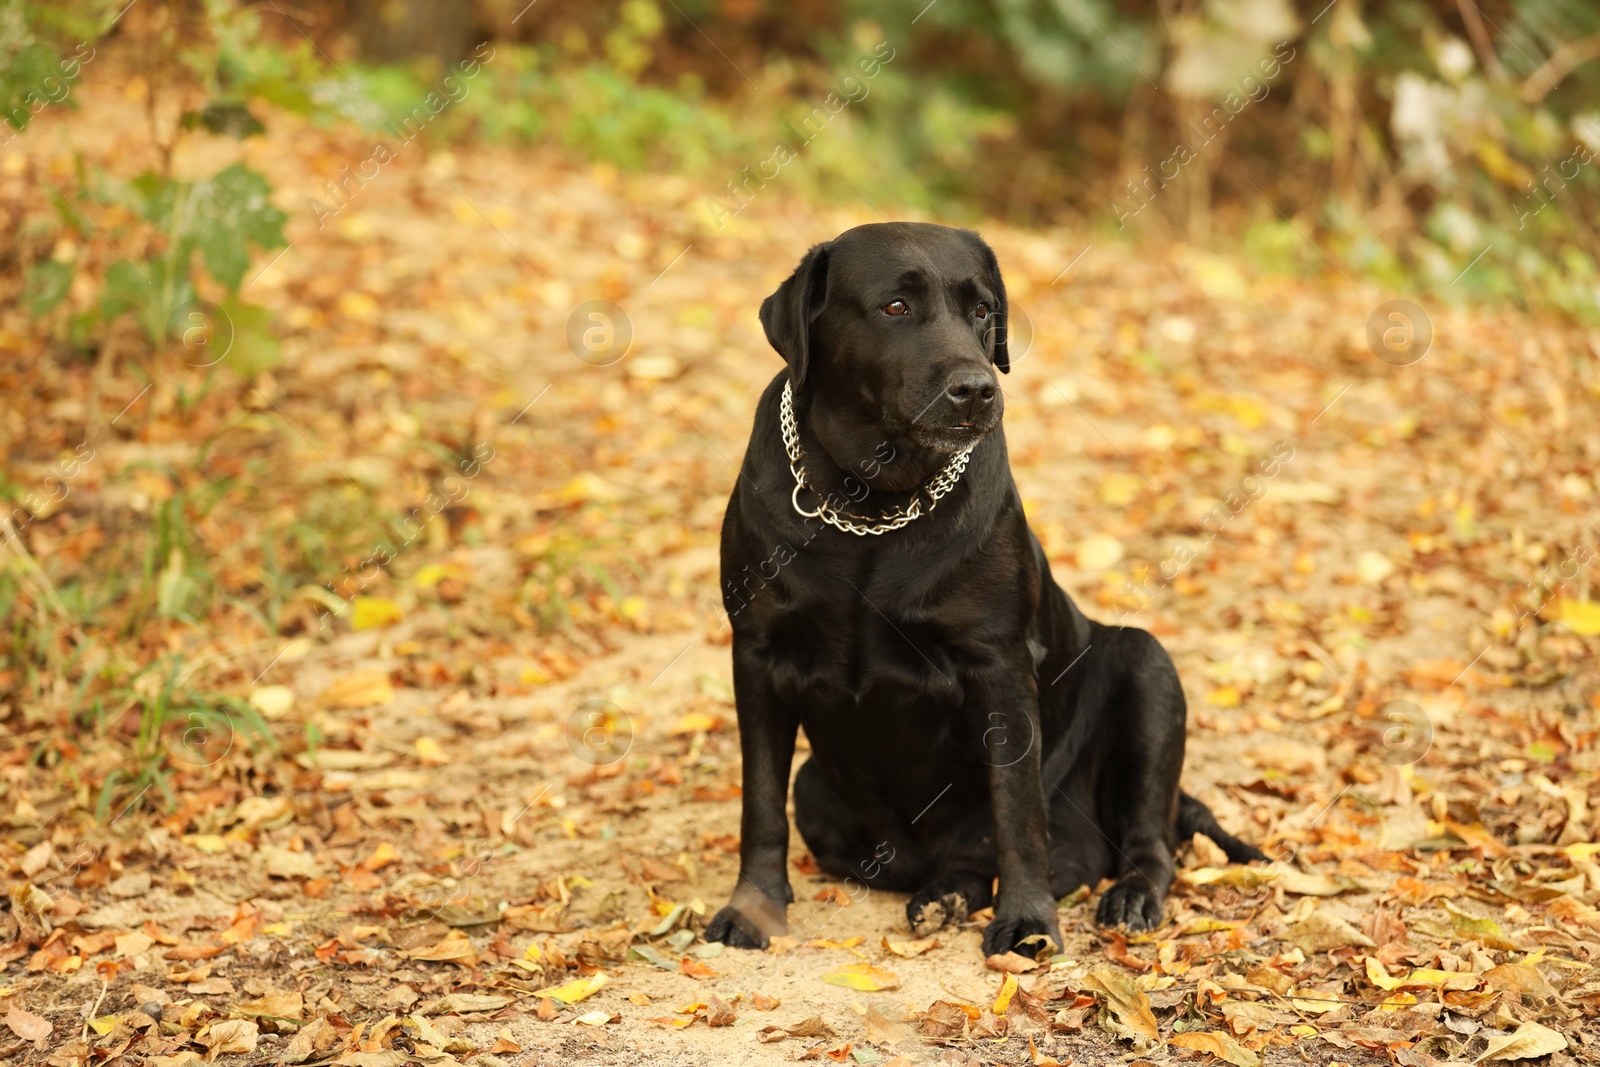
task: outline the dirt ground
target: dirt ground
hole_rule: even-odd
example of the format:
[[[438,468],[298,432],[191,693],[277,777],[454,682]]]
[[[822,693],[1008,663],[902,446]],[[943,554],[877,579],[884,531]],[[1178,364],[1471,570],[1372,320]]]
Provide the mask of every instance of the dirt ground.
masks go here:
[[[114,368],[101,408],[129,406],[69,510],[29,542],[46,568],[94,567],[90,527],[142,522],[182,475],[132,475],[144,463],[235,469],[310,526],[347,521],[353,508],[423,509],[437,472],[414,458],[435,430],[493,447],[477,478],[358,591],[377,619],[317,621],[317,590],[291,599],[279,635],[237,616],[169,635],[200,654],[197,677],[250,700],[271,723],[277,750],[207,738],[172,805],[135,803],[96,824],[89,787],[57,767],[4,761],[9,912],[0,1062],[183,1064],[213,1048],[217,1063],[737,1064],[776,1061],[1042,1062],[1431,1063],[1534,1057],[1600,1060],[1598,685],[1592,523],[1600,442],[1600,333],[1503,309],[1432,303],[1426,355],[1375,357],[1368,326],[1391,292],[1338,274],[1288,279],[1188,247],[1132,248],[1105,234],[983,226],[1035,336],[1003,383],[1015,473],[1058,580],[1091,615],[1152,628],[1176,657],[1192,709],[1185,787],[1280,862],[1251,874],[1218,870],[1207,845],[1186,848],[1166,927],[1133,943],[1093,928],[1093,896],[1062,904],[1066,950],[995,1011],[1007,977],[980,958],[981,914],[910,959],[902,895],[846,887],[817,873],[793,837],[794,940],[767,953],[720,951],[692,936],[726,898],[736,873],[739,767],[726,629],[718,612],[716,536],[760,390],[782,364],[763,339],[754,311],[810,244],[880,215],[866,202],[819,210],[772,187],[716,230],[696,182],[574,166],[549,153],[409,148],[321,229],[304,204],[365,145],[283,115],[243,151],[278,187],[292,245],[247,291],[285,323],[284,364],[250,385],[180,404],[184,367]],[[139,103],[101,98],[6,149],[4,181],[22,182],[18,152],[48,173],[77,149],[118,152],[117,112]],[[13,451],[15,481],[46,465],[86,418],[81,372],[46,388],[50,412]],[[579,360],[567,341],[573,308],[592,299],[620,305],[634,333],[626,358]],[[204,536],[248,548],[250,515],[213,515]],[[27,749],[51,736],[49,724],[18,727]]]

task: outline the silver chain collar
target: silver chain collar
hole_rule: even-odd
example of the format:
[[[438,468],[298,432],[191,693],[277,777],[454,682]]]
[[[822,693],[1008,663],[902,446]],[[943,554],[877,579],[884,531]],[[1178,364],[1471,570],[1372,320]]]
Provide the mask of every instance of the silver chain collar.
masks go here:
[[[967,466],[974,443],[953,454],[947,464],[924,488],[930,500],[924,512],[920,493],[907,504],[872,521],[834,508],[823,495],[807,483],[801,464],[804,453],[800,447],[798,429],[794,414],[791,384],[786,380],[780,406],[780,428],[795,484],[791,497],[793,508],[803,517],[821,519],[838,530],[859,536],[878,535],[899,529],[936,508],[939,501],[955,487]],[[810,489],[821,501],[814,510],[806,510],[800,502],[801,489]]]

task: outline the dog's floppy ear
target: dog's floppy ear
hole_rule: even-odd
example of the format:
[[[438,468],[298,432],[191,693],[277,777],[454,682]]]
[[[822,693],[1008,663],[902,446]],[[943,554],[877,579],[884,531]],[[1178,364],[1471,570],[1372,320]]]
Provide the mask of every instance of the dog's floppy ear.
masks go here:
[[[992,324],[987,332],[987,336],[993,338],[993,363],[1001,372],[1009,373],[1010,364],[1008,343],[1009,321],[1009,308],[1003,278],[994,252],[980,236],[970,231],[966,231],[986,269],[989,284],[995,295],[997,306],[991,313]]]
[[[809,364],[811,324],[825,305],[830,244],[824,243],[812,247],[792,274],[761,305],[759,317],[770,344],[788,363],[792,382],[796,390],[803,385]]]

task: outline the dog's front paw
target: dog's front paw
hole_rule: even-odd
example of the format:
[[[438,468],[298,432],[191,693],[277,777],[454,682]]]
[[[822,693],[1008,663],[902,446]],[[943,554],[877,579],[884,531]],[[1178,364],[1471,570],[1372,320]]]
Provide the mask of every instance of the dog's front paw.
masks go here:
[[[1141,931],[1153,929],[1160,925],[1163,919],[1162,897],[1142,878],[1116,882],[1102,897],[1097,908],[1096,921],[1101,926],[1124,926],[1130,931]]]
[[[1053,902],[1050,903],[1048,912],[1012,914],[1000,911],[984,931],[983,952],[986,957],[1014,951],[1031,958],[1059,952],[1065,944],[1056,919]]]
[[[771,938],[738,909],[731,904],[719,910],[707,925],[704,935],[706,942],[721,942],[731,947],[753,949],[766,949]]]
[[[966,919],[971,910],[965,895],[958,891],[941,891],[934,887],[927,887],[912,898],[907,905],[907,919],[912,932],[916,937],[925,938],[951,924],[960,922]]]
[[[704,937],[707,942],[721,942],[735,948],[766,949],[772,936],[787,933],[786,905],[745,884],[741,884],[728,904],[714,915],[705,929]]]

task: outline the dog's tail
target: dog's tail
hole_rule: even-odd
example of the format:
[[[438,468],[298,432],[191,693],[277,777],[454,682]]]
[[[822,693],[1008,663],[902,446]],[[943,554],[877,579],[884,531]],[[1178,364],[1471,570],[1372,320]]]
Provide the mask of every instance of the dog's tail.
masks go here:
[[[1242,841],[1223,830],[1210,809],[1200,801],[1187,793],[1180,793],[1177,826],[1180,840],[1186,840],[1197,832],[1206,836],[1222,849],[1231,863],[1245,863],[1253,861],[1267,861],[1268,857],[1255,847]]]

